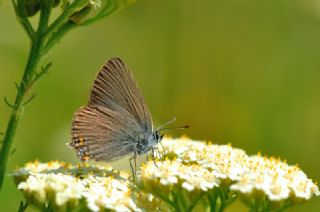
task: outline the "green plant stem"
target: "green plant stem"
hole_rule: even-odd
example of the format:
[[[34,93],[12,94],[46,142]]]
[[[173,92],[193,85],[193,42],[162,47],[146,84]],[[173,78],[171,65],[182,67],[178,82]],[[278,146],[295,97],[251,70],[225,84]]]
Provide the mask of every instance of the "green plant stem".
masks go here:
[[[23,4],[18,4],[18,6],[14,0],[12,0],[12,3],[18,20],[23,27],[26,32],[31,40],[34,40],[35,36],[35,32],[31,24],[28,19],[24,9],[22,5]]]
[[[79,0],[81,1],[76,1],[74,2],[64,11],[63,12],[48,28],[45,34],[44,35],[45,38],[54,34],[58,28],[67,22],[68,18],[76,11],[80,10],[82,8],[86,5],[88,1],[86,0]]]
[[[58,29],[57,30],[54,34],[54,36],[50,37],[46,43],[46,44],[43,48],[42,53],[43,51],[43,55],[47,54],[52,47],[68,32],[72,29],[78,26],[70,21],[63,25]]]
[[[37,30],[35,34],[31,37],[31,33],[27,33],[31,39],[31,47],[28,58],[26,67],[25,67],[23,76],[20,83],[18,87],[18,92],[14,103],[12,106],[12,110],[4,137],[1,150],[0,159],[0,188],[1,190],[4,181],[7,163],[9,157],[10,151],[19,121],[22,115],[23,109],[25,104],[35,96],[31,96],[25,103],[25,99],[38,77],[34,77],[36,73],[37,67],[43,55],[42,49],[45,42],[44,35],[48,27],[49,17],[50,17],[53,0],[49,1],[41,1],[41,9],[39,21]],[[25,16],[23,8],[15,9],[19,7],[17,6],[13,0],[14,7],[18,17],[23,20],[21,23],[29,23],[27,17]],[[24,3],[20,0],[18,2],[20,7]]]
[[[6,166],[10,151],[18,124],[23,111],[24,106],[24,100],[28,93],[31,87],[30,86],[32,82],[32,77],[36,69],[41,57],[40,53],[41,45],[41,37],[37,37],[33,43],[30,51],[27,64],[21,81],[19,86],[19,90],[15,100],[7,127],[4,137],[0,155],[0,188],[1,190],[4,179],[6,168]]]
[[[28,94],[34,84],[35,80],[33,79],[35,74],[42,55],[43,35],[48,26],[49,17],[51,12],[51,8],[53,1],[51,0],[45,2],[41,2],[41,11],[37,31],[35,35],[31,39],[31,47],[28,58],[27,64],[25,68],[23,76],[20,83],[18,87],[18,92],[14,103],[12,106],[12,110],[7,127],[4,137],[0,157],[0,190],[2,187],[5,175],[7,163],[9,157],[10,151],[19,121],[22,115],[23,109],[25,104],[35,96],[31,96],[31,98],[25,102],[24,101]],[[19,16],[26,21],[24,23],[26,22],[27,18],[24,14],[20,15],[24,8],[20,8],[17,16]],[[19,0],[19,6],[23,5],[21,0]],[[17,7],[14,2],[14,7]],[[31,35],[28,33],[29,37]]]

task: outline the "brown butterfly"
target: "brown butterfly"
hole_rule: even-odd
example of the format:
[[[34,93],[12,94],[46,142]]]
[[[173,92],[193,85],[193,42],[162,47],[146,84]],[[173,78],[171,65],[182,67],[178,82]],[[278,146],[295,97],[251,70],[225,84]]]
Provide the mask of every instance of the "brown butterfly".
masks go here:
[[[75,149],[79,157],[83,162],[92,159],[98,161],[112,161],[129,154],[134,154],[130,161],[130,165],[134,175],[133,167],[131,163],[132,158],[136,161],[136,156],[152,150],[152,154],[163,137],[160,131],[174,128],[164,128],[162,127],[176,120],[174,119],[166,123],[156,130],[153,130],[152,118],[149,109],[144,100],[131,72],[121,59],[117,58],[112,58],[105,64],[97,75],[92,88],[88,105],[81,108],[75,113],[72,125],[72,142],[68,145]],[[187,128],[187,126],[178,128]]]

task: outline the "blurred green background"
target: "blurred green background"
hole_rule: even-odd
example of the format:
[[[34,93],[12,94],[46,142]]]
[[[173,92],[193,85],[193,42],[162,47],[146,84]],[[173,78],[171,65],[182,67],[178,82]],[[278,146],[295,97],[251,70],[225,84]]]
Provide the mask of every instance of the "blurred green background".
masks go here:
[[[76,163],[77,159],[75,152],[64,145],[70,141],[70,124],[74,111],[87,102],[90,87],[95,76],[101,65],[109,58],[115,56],[121,57],[131,68],[149,105],[155,124],[159,125],[175,116],[177,117],[176,125],[190,124],[191,128],[183,132],[174,132],[175,137],[184,133],[194,139],[211,140],[215,143],[227,143],[245,149],[250,155],[260,151],[264,154],[281,157],[291,164],[299,164],[309,177],[317,181],[320,176],[319,156],[320,142],[320,2],[316,0],[270,0],[264,1],[244,0],[224,1],[204,0],[200,1],[184,0],[138,0],[136,4],[129,6],[120,12],[89,27],[80,28],[68,34],[45,60],[54,62],[50,72],[36,87],[37,98],[26,107],[13,146],[18,150],[10,157],[8,171],[33,159],[44,161],[55,159]],[[1,1],[0,6],[0,98],[7,96],[12,102],[16,94],[14,82],[20,80],[27,56],[29,45],[26,35],[17,21],[10,1]],[[16,188],[8,176],[0,195],[0,203],[2,211],[16,211],[22,195]],[[303,205],[297,206],[289,211],[320,211],[320,199],[316,198]],[[4,131],[8,120],[10,109],[2,102],[0,108],[0,131]],[[229,211],[243,211],[246,209],[239,203],[235,203]]]

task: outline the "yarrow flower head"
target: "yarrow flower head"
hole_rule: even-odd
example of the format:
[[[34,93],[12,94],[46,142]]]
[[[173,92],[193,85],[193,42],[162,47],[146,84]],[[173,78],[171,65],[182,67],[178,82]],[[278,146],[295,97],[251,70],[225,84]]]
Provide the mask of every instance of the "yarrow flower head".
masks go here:
[[[236,195],[240,195],[250,197],[249,200],[252,204],[262,197],[268,202],[278,201],[293,201],[296,199],[307,200],[314,196],[320,196],[318,188],[297,166],[291,166],[286,163],[274,158],[269,158],[258,155],[249,156],[241,149],[235,148],[230,145],[214,145],[208,141],[208,143],[191,140],[187,138],[179,139],[164,139],[159,147],[162,154],[168,160],[157,162],[157,166],[154,166],[152,160],[142,167],[141,176],[141,180],[146,186],[151,185],[150,191],[162,192],[164,185],[168,189],[175,188],[170,185],[176,185],[189,192],[196,190],[208,193],[208,197],[212,197],[212,193],[227,192],[222,195],[232,198]],[[260,195],[255,194],[260,193]]]
[[[263,191],[267,196],[271,200],[285,200],[291,196],[307,200],[311,198],[314,195],[320,196],[318,188],[312,181],[313,180],[307,178],[303,171],[296,166],[291,166],[283,162],[278,159],[272,158],[262,157],[259,155],[255,155],[250,157],[250,158],[246,165],[247,171],[243,176],[238,182],[231,186],[231,189],[236,190],[242,191],[244,193],[251,193],[255,189]]]
[[[171,160],[166,160],[162,162],[158,162],[157,166],[155,166],[153,161],[149,161],[146,165],[142,167],[141,178],[144,180],[152,180],[159,181],[160,184],[165,185],[171,185],[180,184],[182,188],[191,191],[197,189],[205,191],[211,189],[219,184],[219,179],[211,172],[205,169],[198,165],[185,165],[180,162],[176,160],[170,161]]]
[[[108,167],[84,164],[76,166],[62,162],[54,161],[48,163],[32,162],[19,169],[13,174],[19,190],[23,192],[28,202],[41,210],[51,210],[68,211],[76,209],[83,211],[101,211],[105,210],[120,211],[191,211],[195,208],[200,211],[211,209],[217,211],[222,211],[240,195],[241,199],[252,211],[276,211],[320,195],[317,185],[296,165],[292,166],[281,160],[271,157],[263,157],[259,154],[250,156],[246,154],[244,150],[227,145],[218,145],[207,142],[195,141],[187,138],[173,139],[165,138],[158,147],[160,154],[152,156],[156,159],[143,163],[135,179],[130,178],[128,174],[120,172]]]
[[[105,209],[109,209],[117,211],[140,211],[140,210],[132,199],[132,193],[130,183],[128,180],[122,178],[118,173],[111,169],[98,166],[83,166],[75,167],[70,165],[66,167],[64,163],[58,162],[41,163],[37,162],[29,163],[24,167],[15,172],[15,178],[22,179],[18,177],[21,173],[25,174],[29,171],[25,180],[18,182],[18,189],[22,190],[24,193],[28,202],[43,210],[49,208],[55,210],[63,210],[67,211],[70,209],[79,207],[83,205],[86,210],[95,211],[100,211]]]

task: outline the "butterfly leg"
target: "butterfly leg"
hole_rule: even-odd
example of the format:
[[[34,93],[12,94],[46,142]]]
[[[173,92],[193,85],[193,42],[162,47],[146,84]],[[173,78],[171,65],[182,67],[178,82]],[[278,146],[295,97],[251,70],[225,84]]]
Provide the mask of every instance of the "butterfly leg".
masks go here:
[[[132,173],[133,177],[133,181],[135,181],[136,171],[136,155],[137,155],[135,151],[133,157],[129,159],[130,166]],[[134,166],[133,168],[132,160],[134,160]]]
[[[155,154],[156,152],[160,160],[163,160],[162,153],[161,155],[160,151],[158,147],[154,147],[153,149]]]
[[[161,146],[163,151],[163,155],[166,155],[166,152],[164,147],[162,143],[161,144],[161,140],[159,143]]]
[[[152,158],[154,163],[157,168],[158,166],[156,162],[155,149],[157,149],[153,147],[152,149],[151,147],[152,153]]]

